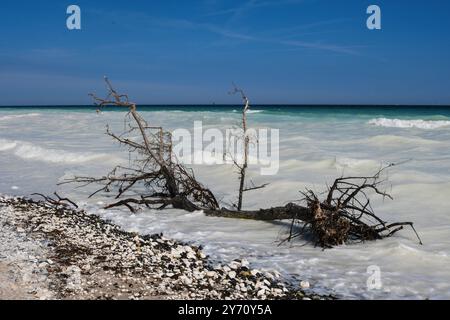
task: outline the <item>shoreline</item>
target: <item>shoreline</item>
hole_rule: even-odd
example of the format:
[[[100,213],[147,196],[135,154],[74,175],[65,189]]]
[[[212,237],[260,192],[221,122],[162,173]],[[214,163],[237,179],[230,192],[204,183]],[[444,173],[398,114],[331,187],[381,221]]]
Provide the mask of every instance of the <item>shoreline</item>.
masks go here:
[[[227,264],[211,260],[203,253],[201,248],[167,238],[161,235],[143,235],[123,231],[121,228],[96,216],[64,206],[56,206],[43,202],[17,197],[0,196],[0,222],[2,238],[0,261],[0,299],[79,299],[83,300],[100,299],[168,299],[259,300],[289,299],[304,300],[335,299],[331,296],[321,296],[301,289],[299,284],[286,283],[278,273],[262,272],[252,268],[245,259],[233,261]]]

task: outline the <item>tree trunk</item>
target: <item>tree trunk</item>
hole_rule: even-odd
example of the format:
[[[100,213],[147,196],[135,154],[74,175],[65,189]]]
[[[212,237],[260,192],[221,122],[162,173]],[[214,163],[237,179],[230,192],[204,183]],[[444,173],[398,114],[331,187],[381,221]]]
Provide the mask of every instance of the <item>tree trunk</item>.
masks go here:
[[[283,207],[275,207],[268,209],[263,209],[251,211],[236,211],[230,210],[223,208],[219,210],[204,210],[206,216],[211,216],[227,218],[232,218],[254,220],[267,221],[295,219],[298,219],[306,222],[311,220],[312,216],[311,210],[293,203],[290,203]]]

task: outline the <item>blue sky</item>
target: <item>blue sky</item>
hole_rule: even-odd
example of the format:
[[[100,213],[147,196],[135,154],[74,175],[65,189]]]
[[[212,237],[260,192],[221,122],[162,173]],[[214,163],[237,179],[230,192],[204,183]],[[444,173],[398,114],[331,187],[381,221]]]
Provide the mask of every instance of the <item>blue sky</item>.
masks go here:
[[[450,0],[417,1],[397,0],[282,0],[116,1],[41,1],[1,0],[0,5],[0,105],[91,104],[87,92],[104,92],[102,77],[106,74],[121,91],[126,91],[137,103],[156,104],[236,103],[236,97],[227,95],[233,81],[245,89],[252,102],[258,104],[450,104]],[[82,31],[69,31],[66,27],[66,7],[72,4],[80,5],[82,13]],[[366,8],[372,4],[380,5],[382,12],[382,31],[371,31],[366,28]]]

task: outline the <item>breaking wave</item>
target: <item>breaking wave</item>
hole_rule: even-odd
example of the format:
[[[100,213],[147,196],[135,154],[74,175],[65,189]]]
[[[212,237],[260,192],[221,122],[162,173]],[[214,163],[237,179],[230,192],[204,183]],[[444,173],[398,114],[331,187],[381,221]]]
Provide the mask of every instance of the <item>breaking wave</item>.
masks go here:
[[[369,144],[381,147],[389,146],[389,145],[397,147],[403,145],[417,146],[426,145],[437,145],[441,143],[440,141],[430,140],[432,139],[426,139],[418,137],[410,137],[391,135],[380,135],[365,139],[361,139],[360,142],[363,143],[369,143]]]
[[[359,159],[342,157],[336,157],[334,160],[333,166],[337,169],[347,169],[345,168],[354,169],[370,169],[378,167],[380,167],[380,162],[375,160],[369,159]]]
[[[336,157],[334,158],[325,159],[319,160],[307,160],[309,161],[295,159],[285,160],[281,163],[284,168],[291,169],[299,168],[300,167],[307,170],[335,169],[340,170],[345,169],[366,170],[370,170],[375,169],[380,167],[381,163],[382,162],[370,159],[360,159],[340,157]]]
[[[252,114],[261,113],[265,111],[263,110],[253,110],[251,109],[247,111],[247,114]],[[233,110],[233,113],[239,113],[243,111],[241,110],[235,110],[237,109]]]
[[[82,163],[107,158],[110,156],[106,154],[84,153],[78,153],[55,149],[49,149],[34,145],[30,143],[21,141],[12,141],[0,139],[0,152],[9,152],[14,155],[25,160],[34,160],[52,163],[69,163],[67,164]]]
[[[436,129],[446,127],[450,127],[450,121],[440,120],[404,120],[396,119],[379,118],[375,119],[369,120],[369,124],[382,127],[401,128],[407,128],[432,129]]]
[[[13,141],[1,140],[0,141],[0,151],[8,151],[6,150],[14,149],[17,145],[17,143]]]
[[[29,114],[20,114],[10,115],[2,116],[0,117],[0,121],[5,121],[17,119],[21,118],[36,117],[40,116],[42,114],[36,113],[31,113]]]

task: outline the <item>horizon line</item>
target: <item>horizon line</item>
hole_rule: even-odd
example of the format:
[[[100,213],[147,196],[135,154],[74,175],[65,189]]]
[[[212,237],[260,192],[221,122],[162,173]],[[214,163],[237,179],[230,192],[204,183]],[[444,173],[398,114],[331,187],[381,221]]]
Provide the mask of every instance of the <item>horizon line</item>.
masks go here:
[[[349,104],[341,103],[337,104],[309,103],[294,103],[284,104],[278,103],[276,104],[265,103],[261,104],[253,104],[250,106],[257,107],[293,107],[293,106],[328,107],[372,107],[450,107],[450,104],[361,104],[353,103]],[[220,107],[239,106],[239,104],[207,103],[203,103],[195,104],[197,103],[181,104],[143,104],[139,103],[135,106],[164,107],[191,107],[195,106],[202,107],[209,107],[213,106]],[[0,108],[15,108],[22,107],[26,108],[37,107],[35,108],[44,107],[50,107],[54,108],[63,107],[86,107],[99,108],[99,106],[92,104],[47,104],[25,105],[20,104],[16,105],[0,105]],[[122,108],[119,106],[110,105],[102,107],[117,107]]]

